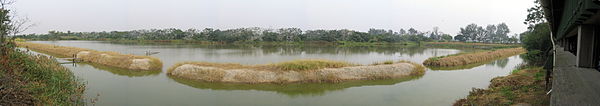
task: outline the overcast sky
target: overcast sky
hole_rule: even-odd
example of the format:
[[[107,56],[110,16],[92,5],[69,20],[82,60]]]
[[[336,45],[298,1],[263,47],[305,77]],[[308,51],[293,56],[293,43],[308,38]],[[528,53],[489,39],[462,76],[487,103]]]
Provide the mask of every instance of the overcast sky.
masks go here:
[[[428,31],[437,26],[444,32],[453,35],[459,32],[459,28],[471,23],[475,23],[479,25],[496,24],[505,22],[511,30],[511,34],[525,31],[527,26],[522,23],[527,13],[527,8],[533,6],[533,0],[18,0],[12,7],[22,17],[27,17],[36,25],[23,33],[46,33],[51,30],[80,32],[97,31],[123,31],[127,30],[172,28],[187,29],[191,28],[202,29],[207,27],[212,28],[226,29],[248,27],[279,28],[297,27],[304,30],[317,29],[348,29],[362,31],[366,31],[370,28],[390,29],[396,31],[402,28],[407,29],[411,27],[421,31]]]

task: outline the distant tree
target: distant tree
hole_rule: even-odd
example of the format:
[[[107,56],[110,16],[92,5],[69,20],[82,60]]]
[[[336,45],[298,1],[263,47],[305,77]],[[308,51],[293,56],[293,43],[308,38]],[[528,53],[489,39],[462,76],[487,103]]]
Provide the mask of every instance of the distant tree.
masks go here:
[[[408,30],[408,34],[411,35],[417,35],[419,32],[413,28],[411,28]]]
[[[404,30],[404,29],[400,29],[398,33],[400,35],[404,35],[408,33]]]
[[[484,35],[482,35],[483,37],[483,42],[491,43],[495,41],[496,39],[496,34],[495,34],[497,29],[495,25],[490,25],[486,26],[484,33],[483,31]]]
[[[434,40],[441,40],[441,35],[439,31],[439,27],[435,26],[437,27],[433,27],[433,29],[430,35],[430,38]]]
[[[495,33],[495,38],[494,36],[495,43],[501,43],[508,42],[508,33],[510,33],[510,29],[508,27],[505,23],[501,23],[497,25],[497,29]]]
[[[468,37],[463,35],[456,35],[454,38],[454,40],[458,41],[465,42],[468,40]]]
[[[487,33],[485,29],[483,27],[479,26],[476,31],[476,40],[474,41],[480,42],[484,42],[486,38],[486,33]]]
[[[453,39],[451,35],[447,34],[442,34],[441,39],[444,41],[452,41],[452,39]]]
[[[507,43],[518,43],[519,39],[516,37],[519,35],[516,34],[514,35],[509,38],[508,37]]]
[[[482,28],[473,23],[468,25],[464,28],[460,28],[460,30],[459,35],[460,35],[464,36],[465,40],[478,41],[478,33],[479,35],[478,30],[479,32],[478,28]]]
[[[281,36],[282,36],[284,41],[289,41],[287,42],[296,41],[301,41],[302,39],[302,30],[298,28],[282,28],[277,31],[280,35]]]

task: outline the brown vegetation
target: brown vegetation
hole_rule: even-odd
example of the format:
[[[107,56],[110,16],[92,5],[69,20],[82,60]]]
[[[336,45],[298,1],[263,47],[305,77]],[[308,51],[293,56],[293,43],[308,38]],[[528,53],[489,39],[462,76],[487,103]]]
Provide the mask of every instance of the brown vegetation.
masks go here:
[[[424,61],[423,64],[427,66],[442,66],[440,67],[455,66],[471,64],[488,61],[499,58],[504,57],[506,57],[523,53],[527,52],[522,48],[509,48],[507,49],[500,49],[487,51],[468,53],[455,54],[447,56],[435,57],[430,58]]]
[[[147,56],[142,56],[130,55],[122,54],[114,52],[104,52],[81,48],[71,47],[58,46],[54,45],[24,42],[17,42],[18,46],[34,50],[35,51],[46,53],[53,55],[57,55],[59,57],[71,57],[74,55],[78,58],[82,59],[83,61],[88,62],[109,66],[126,69],[133,70],[162,70],[162,62],[158,59],[153,57]]]
[[[167,73],[172,76],[200,81],[215,82],[248,83],[283,83],[306,82],[339,82],[348,80],[377,79],[383,79],[407,77],[414,75],[423,75],[425,68],[421,65],[404,61],[391,64],[362,66],[341,62],[325,60],[298,60],[274,64],[254,65],[244,65],[229,63],[222,64],[218,63],[198,62],[188,62],[180,63],[168,69]]]
[[[541,105],[541,106],[548,105],[549,97],[545,95],[545,80],[544,82],[545,71],[540,67],[535,68],[531,68],[520,70],[515,70],[511,75],[503,77],[497,77],[492,80],[490,85],[488,89],[482,89],[474,88],[466,98],[458,100],[453,106],[468,106],[487,105],[491,105],[495,106],[500,105],[527,104],[536,106]]]

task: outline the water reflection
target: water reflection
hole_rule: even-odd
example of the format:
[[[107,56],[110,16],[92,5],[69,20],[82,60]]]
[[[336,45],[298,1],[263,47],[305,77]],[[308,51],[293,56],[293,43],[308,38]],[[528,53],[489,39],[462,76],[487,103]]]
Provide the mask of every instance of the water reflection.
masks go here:
[[[425,50],[430,48],[421,47],[417,46],[347,46],[325,45],[218,45],[196,44],[158,44],[148,43],[142,45],[149,46],[155,46],[173,48],[171,47],[182,48],[194,48],[211,49],[210,53],[207,53],[207,56],[222,55],[227,55],[250,56],[257,55],[258,52],[261,55],[280,55],[285,56],[307,54],[361,54],[372,53],[372,52],[390,55],[393,54],[400,53],[405,54],[409,56],[413,56],[417,54],[423,54]],[[103,43],[107,43],[119,45],[125,45],[140,46],[140,43],[124,42],[100,42]]]
[[[380,80],[360,80],[350,81],[338,83],[303,83],[281,84],[250,84],[228,83],[224,83],[206,82],[190,80],[176,77],[167,76],[176,82],[192,87],[199,89],[222,90],[228,91],[229,90],[249,90],[270,91],[275,92],[286,95],[291,97],[306,96],[321,96],[326,94],[330,92],[342,90],[353,87],[369,86],[382,85],[392,85],[403,82],[408,81],[415,80],[420,78],[424,75],[414,76],[403,78],[392,79]]]
[[[142,71],[132,70],[117,68],[112,67],[99,64],[91,63],[79,63],[76,65],[84,66],[88,65],[94,67],[92,68],[96,69],[109,72],[115,75],[131,77],[139,77],[150,76],[154,76],[159,75],[162,71],[163,70],[158,70]]]

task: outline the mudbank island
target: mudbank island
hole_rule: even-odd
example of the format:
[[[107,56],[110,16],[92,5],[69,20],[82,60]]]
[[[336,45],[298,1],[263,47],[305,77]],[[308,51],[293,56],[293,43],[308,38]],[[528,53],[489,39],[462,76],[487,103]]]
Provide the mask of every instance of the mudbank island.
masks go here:
[[[308,60],[298,60],[272,64],[256,65],[244,65],[229,63],[188,62],[180,63],[168,69],[167,74],[171,76],[199,81],[214,82],[239,83],[305,83],[312,82],[316,83],[327,82],[338,82],[352,80],[369,80],[384,79],[399,78],[422,75],[424,75],[425,67],[419,64],[404,61],[394,62],[393,61],[370,65],[357,65],[344,62],[325,60],[310,59]]]

